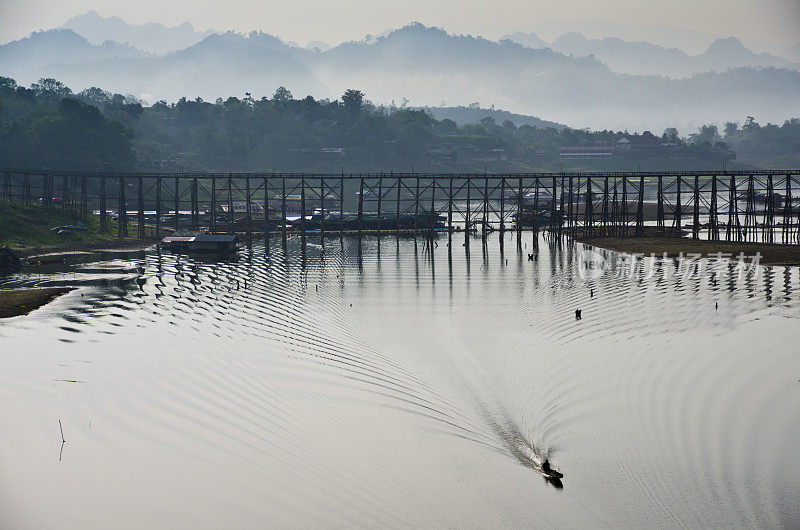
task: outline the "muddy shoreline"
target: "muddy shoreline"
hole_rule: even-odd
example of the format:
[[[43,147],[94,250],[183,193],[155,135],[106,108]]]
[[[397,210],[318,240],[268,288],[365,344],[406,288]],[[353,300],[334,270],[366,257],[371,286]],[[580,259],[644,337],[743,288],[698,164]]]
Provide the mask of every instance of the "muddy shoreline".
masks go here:
[[[49,288],[33,288],[0,290],[0,318],[10,318],[27,314],[49,303],[60,296],[75,289],[71,287],[53,287]]]

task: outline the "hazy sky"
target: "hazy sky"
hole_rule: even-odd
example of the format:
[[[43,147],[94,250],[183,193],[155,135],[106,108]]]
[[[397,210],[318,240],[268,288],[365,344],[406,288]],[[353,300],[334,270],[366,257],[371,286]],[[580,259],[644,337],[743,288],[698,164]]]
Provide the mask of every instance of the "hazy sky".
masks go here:
[[[257,29],[303,44],[311,40],[320,40],[335,44],[345,40],[354,40],[414,21],[446,28],[449,32],[476,34],[495,39],[506,33],[526,29],[532,24],[550,19],[573,20],[609,20],[639,24],[671,25],[725,36],[734,35],[741,38],[762,39],[792,44],[800,41],[800,0],[476,0],[212,0],[0,0],[0,43],[18,39],[35,30],[59,26],[70,17],[93,9],[104,16],[117,15],[129,22],[140,23],[154,21],[173,26],[187,20],[199,29],[233,29],[239,31]]]

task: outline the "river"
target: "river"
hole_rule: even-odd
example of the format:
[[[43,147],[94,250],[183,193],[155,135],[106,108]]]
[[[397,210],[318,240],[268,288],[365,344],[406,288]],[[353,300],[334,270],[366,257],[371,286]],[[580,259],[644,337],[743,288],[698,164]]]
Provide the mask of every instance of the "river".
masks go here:
[[[545,527],[718,526],[797,527],[800,523],[800,282],[797,267],[761,267],[743,274],[695,269],[675,260],[644,260],[640,270],[620,268],[586,279],[576,264],[582,245],[540,236],[535,249],[529,232],[518,249],[513,232],[464,245],[464,234],[438,237],[432,250],[419,239],[365,238],[360,256],[354,238],[329,237],[324,248],[312,237],[303,260],[299,238],[290,238],[285,252],[274,239],[268,255],[262,241],[243,248],[232,259],[212,260],[149,251],[44,275],[23,273],[4,279],[2,285],[75,285],[79,288],[27,316],[0,321],[0,528],[262,528],[266,526],[447,527]],[[561,486],[543,478],[539,466],[544,457],[564,474]],[[612,263],[620,256],[600,253]]]

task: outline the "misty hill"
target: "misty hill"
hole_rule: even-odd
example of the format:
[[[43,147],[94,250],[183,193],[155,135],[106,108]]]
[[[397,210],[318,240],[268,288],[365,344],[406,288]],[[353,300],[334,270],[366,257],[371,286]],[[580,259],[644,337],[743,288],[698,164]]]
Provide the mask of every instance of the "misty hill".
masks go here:
[[[800,70],[800,65],[767,53],[756,54],[744,46],[738,39],[731,37],[714,41],[704,53],[692,56],[677,48],[667,48],[643,41],[628,42],[618,38],[589,39],[578,33],[571,32],[561,35],[551,43],[545,42],[534,33],[527,34],[519,32],[505,37],[528,47],[547,48],[568,55],[586,56],[592,55],[616,72],[632,74],[663,75],[670,77],[686,77],[696,73],[715,71],[719,72],[731,68],[747,66],[754,67],[773,67]]]
[[[485,109],[473,104],[469,106],[445,107],[422,107],[426,112],[438,120],[451,120],[460,126],[470,124],[476,124],[485,118],[492,118],[498,125],[502,124],[507,120],[512,122],[515,126],[520,127],[524,125],[528,125],[532,127],[544,128],[551,127],[560,130],[566,126],[555,122],[544,120],[534,116],[517,114],[495,108]]]
[[[91,42],[97,44],[110,40],[129,44],[138,49],[153,53],[163,53],[185,48],[198,42],[214,31],[195,31],[191,24],[185,22],[177,26],[169,27],[158,23],[130,24],[115,16],[109,17],[102,17],[95,11],[91,10],[86,13],[70,18],[62,27],[66,29],[70,29],[83,36]]]
[[[270,94],[281,84],[299,93],[325,93],[325,88],[300,58],[309,52],[288,46],[275,37],[261,33],[253,33],[248,36],[230,33],[210,35],[201,41],[185,49],[159,56],[108,59],[71,64],[52,65],[42,70],[42,76],[56,77],[71,86],[85,88],[92,85],[107,87],[114,92],[131,93],[150,101],[163,99],[173,101],[184,96],[212,99],[221,96],[235,95],[244,96],[245,92]],[[24,75],[18,79],[28,80]]]
[[[551,41],[566,33],[579,33],[590,39],[600,39],[608,37],[612,37],[631,42],[648,42],[666,48],[677,48],[690,55],[702,54],[720,36],[701,31],[664,25],[639,25],[606,20],[564,21],[566,20],[547,20],[531,25],[529,29],[544,40]],[[783,56],[782,52],[786,47],[782,43],[753,39],[743,39],[746,46],[758,51],[765,51]]]
[[[123,58],[142,57],[146,54],[132,47],[115,42],[107,41],[99,45],[92,44],[85,38],[70,30],[49,30],[33,33],[28,37],[0,46],[0,72],[12,72],[18,75],[27,72],[34,72],[33,77],[48,69],[48,65],[59,63],[63,65],[80,62],[95,61],[111,58]]]
[[[718,73],[705,73],[678,80],[655,76],[619,74],[594,57],[573,57],[548,49],[532,49],[508,40],[496,42],[476,37],[449,34],[442,30],[415,23],[376,39],[346,43],[324,52],[293,47],[265,33],[237,34],[212,34],[190,47],[160,56],[82,59],[80,51],[65,59],[61,49],[39,49],[39,68],[22,68],[23,61],[0,63],[5,73],[28,85],[41,77],[54,77],[79,90],[94,85],[122,93],[132,93],[149,101],[199,96],[207,100],[250,92],[257,98],[271,94],[281,84],[300,97],[310,94],[318,98],[337,98],[348,88],[364,90],[368,99],[378,104],[407,99],[412,106],[438,105],[442,100],[449,107],[477,102],[522,114],[535,115],[579,127],[662,130],[669,125],[685,131],[701,123],[716,122],[749,115],[765,121],[782,121],[789,109],[800,107],[800,72],[774,68],[739,68]],[[15,59],[19,41],[0,47],[0,56]]]

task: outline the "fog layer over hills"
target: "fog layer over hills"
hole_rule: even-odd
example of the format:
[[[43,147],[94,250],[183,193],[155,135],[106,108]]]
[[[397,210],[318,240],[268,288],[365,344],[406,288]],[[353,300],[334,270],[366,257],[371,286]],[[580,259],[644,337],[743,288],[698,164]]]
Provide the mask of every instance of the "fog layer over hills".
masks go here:
[[[28,85],[42,77],[54,77],[77,89],[93,86],[140,97],[150,102],[200,97],[209,100],[252,93],[255,98],[272,94],[278,86],[287,86],[296,97],[337,98],[348,88],[362,89],[373,103],[421,106],[495,106],[515,113],[535,115],[554,122],[598,129],[662,130],[669,125],[687,131],[702,123],[757,117],[761,121],[781,122],[800,108],[800,74],[789,60],[766,54],[754,54],[734,38],[715,42],[698,56],[644,42],[626,42],[619,39],[588,39],[572,33],[547,43],[530,34],[517,34],[497,43],[480,37],[447,34],[444,30],[413,24],[379,37],[341,44],[325,51],[325,43],[316,43],[315,50],[291,45],[260,31],[246,35],[231,33],[200,35],[189,26],[128,25],[119,19],[101,19],[90,13],[67,23],[92,35],[87,39],[68,29],[40,32],[0,47],[0,72]],[[93,44],[108,35],[108,21],[121,26],[114,32],[125,42],[149,41],[148,53],[133,46],[108,42]],[[195,39],[200,40],[174,52],[166,49]]]

